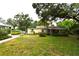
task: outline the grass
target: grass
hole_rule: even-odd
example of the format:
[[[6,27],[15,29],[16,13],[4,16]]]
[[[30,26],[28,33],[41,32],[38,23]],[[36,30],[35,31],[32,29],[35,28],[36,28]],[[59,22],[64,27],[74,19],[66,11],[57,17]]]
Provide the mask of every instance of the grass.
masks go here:
[[[40,37],[37,35],[24,35],[20,37],[5,43],[1,44],[0,45],[0,55],[3,56],[62,56],[60,55],[64,56],[62,55],[69,56],[78,56],[79,54],[79,42],[76,38],[75,40],[75,37],[59,37],[55,36],[57,37],[53,36]]]

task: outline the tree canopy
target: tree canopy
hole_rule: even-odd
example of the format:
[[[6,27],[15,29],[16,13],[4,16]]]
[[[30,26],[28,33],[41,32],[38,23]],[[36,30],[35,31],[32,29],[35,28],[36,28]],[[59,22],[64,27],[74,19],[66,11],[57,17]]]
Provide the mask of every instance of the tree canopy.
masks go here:
[[[17,21],[15,19],[9,18],[7,20],[7,24],[13,26],[14,30],[17,25]]]
[[[15,30],[15,27],[19,27],[17,28],[23,31],[27,31],[27,28],[31,26],[32,19],[30,18],[28,14],[20,13],[18,14],[16,14],[13,19],[11,18],[7,19],[7,24],[11,25],[11,27],[12,25]]]
[[[70,4],[64,3],[33,3],[32,5],[35,10],[36,8],[36,13],[39,17],[40,19],[44,21],[47,20],[47,21],[50,20],[55,20],[55,18],[59,17],[59,18],[72,19],[70,18],[74,19],[79,22],[79,21],[78,17],[79,19],[78,6],[79,4],[74,3]]]
[[[60,27],[63,27],[69,30],[73,29],[72,28],[76,23],[76,21],[72,19],[71,20],[65,19],[64,21],[60,22],[59,22],[56,24]]]
[[[28,14],[20,13],[22,14],[18,14],[13,17],[17,20],[19,29],[25,31],[27,31],[27,29],[31,24],[32,19],[30,18]]]

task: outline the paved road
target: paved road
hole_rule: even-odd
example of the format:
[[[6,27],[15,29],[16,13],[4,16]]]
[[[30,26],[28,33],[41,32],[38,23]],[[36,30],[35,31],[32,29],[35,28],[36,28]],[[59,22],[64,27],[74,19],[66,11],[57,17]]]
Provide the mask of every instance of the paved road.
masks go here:
[[[1,39],[0,44],[11,40],[20,36],[21,35],[12,35],[12,37],[7,39],[2,40]]]

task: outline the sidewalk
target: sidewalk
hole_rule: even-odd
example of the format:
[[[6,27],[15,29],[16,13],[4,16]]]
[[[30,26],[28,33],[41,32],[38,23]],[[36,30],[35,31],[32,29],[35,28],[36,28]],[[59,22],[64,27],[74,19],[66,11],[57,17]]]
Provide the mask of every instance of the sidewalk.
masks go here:
[[[15,38],[20,37],[20,35],[12,35],[12,37],[7,39],[2,40],[1,39],[0,44],[3,43],[4,43],[11,40]]]

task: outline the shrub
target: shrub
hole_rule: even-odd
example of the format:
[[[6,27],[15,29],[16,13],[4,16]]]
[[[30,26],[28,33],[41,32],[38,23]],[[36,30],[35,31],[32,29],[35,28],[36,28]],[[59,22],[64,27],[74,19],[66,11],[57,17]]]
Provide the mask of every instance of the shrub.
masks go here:
[[[22,33],[18,30],[12,30],[11,33],[13,35],[17,35]]]
[[[63,30],[59,30],[58,32],[55,32],[51,35],[58,36],[68,36],[69,33],[67,29]]]
[[[45,37],[46,35],[47,34],[40,32],[42,33],[39,33],[40,38],[41,37]]]
[[[73,28],[73,33],[77,35],[79,35],[79,28],[75,28],[74,30]]]
[[[55,33],[52,35],[57,36],[68,36],[68,34],[66,33],[56,33],[55,35]]]
[[[11,29],[7,29],[7,33],[10,34],[11,33]]]
[[[8,38],[9,38],[8,33],[6,29],[0,29],[0,40],[2,40]]]
[[[4,35],[5,36],[0,36],[0,40],[6,39],[12,37],[7,35],[6,36]]]
[[[79,39],[79,28],[75,28],[74,30],[73,28],[73,34],[76,35],[77,39]]]

